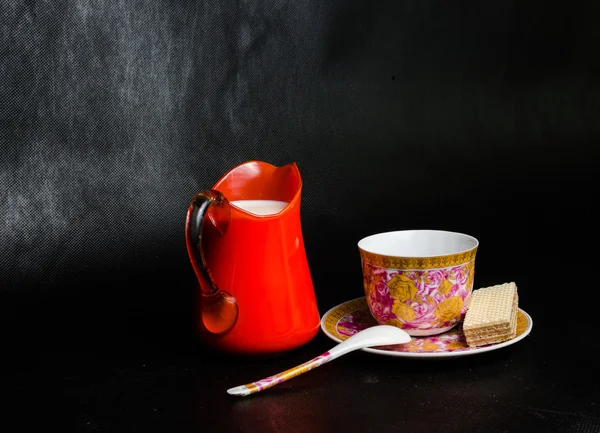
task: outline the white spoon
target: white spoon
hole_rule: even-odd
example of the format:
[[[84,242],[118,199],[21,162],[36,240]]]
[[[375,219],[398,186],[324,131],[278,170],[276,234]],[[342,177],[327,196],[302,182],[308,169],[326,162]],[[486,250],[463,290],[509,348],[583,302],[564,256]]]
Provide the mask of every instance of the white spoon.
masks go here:
[[[408,342],[412,339],[406,332],[396,327],[388,325],[380,325],[371,327],[359,332],[321,355],[305,363],[285,371],[252,383],[247,384],[234,387],[227,390],[228,394],[240,396],[245,396],[256,393],[281,383],[326,363],[352,351],[369,347],[386,345],[403,344]]]

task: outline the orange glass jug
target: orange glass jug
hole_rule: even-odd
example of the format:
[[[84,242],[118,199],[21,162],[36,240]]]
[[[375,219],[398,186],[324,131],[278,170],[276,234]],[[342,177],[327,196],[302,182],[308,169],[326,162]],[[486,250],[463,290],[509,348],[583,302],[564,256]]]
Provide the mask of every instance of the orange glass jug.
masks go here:
[[[191,263],[198,280],[198,314],[197,327],[200,337],[206,344],[224,351],[245,354],[271,354],[296,348],[310,341],[318,333],[320,318],[301,231],[300,210],[302,182],[299,170],[295,163],[279,167],[260,161],[249,161],[229,170],[211,189],[199,192],[192,200],[188,208],[185,228],[187,249]]]

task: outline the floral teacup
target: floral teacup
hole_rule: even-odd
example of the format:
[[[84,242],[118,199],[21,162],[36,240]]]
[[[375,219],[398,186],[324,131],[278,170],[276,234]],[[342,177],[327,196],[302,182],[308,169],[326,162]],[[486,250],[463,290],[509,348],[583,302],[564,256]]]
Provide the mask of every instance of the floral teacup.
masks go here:
[[[358,244],[362,264],[364,288],[368,306],[372,315],[378,323],[397,326],[413,336],[428,336],[446,332],[458,324],[464,317],[473,288],[475,258],[478,247],[478,240],[471,236],[459,233],[435,230],[406,230],[375,234],[362,239]]]

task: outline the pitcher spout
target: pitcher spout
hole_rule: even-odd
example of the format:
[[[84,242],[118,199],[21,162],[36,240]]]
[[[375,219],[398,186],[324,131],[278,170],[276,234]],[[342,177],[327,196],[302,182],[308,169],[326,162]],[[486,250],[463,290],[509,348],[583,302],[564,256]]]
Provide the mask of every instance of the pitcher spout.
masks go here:
[[[302,179],[297,164],[294,162],[278,167],[262,161],[253,160],[246,162],[235,167],[228,172],[215,184],[214,188],[223,193],[232,205],[242,211],[261,216],[270,215],[277,215],[295,206],[300,201],[302,186]]]

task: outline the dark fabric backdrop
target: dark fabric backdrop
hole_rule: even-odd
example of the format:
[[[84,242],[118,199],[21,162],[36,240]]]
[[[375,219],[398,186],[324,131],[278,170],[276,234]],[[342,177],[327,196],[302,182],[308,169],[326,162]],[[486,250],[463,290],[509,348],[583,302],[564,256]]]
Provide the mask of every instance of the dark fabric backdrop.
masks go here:
[[[584,248],[595,240],[594,189],[600,114],[598,3],[501,2],[328,0],[324,1],[171,1],[4,0],[0,5],[0,315],[37,331],[64,322],[69,332],[144,317],[139,329],[161,329],[169,323],[187,329],[193,305],[193,275],[185,249],[183,233],[186,208],[195,192],[209,187],[228,169],[251,158],[278,164],[297,161],[304,180],[302,219],[307,252],[321,311],[362,293],[357,242],[363,236],[384,230],[430,228],[463,231],[480,239],[475,286],[509,281],[527,282],[528,291],[521,294],[521,303],[543,319],[549,290],[570,291],[572,277],[548,275],[550,271],[572,272]]]

